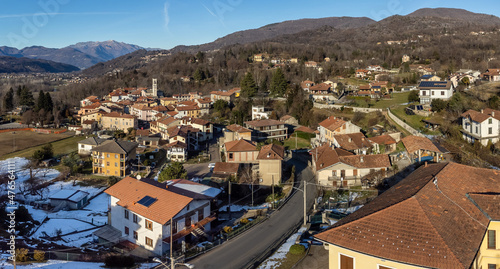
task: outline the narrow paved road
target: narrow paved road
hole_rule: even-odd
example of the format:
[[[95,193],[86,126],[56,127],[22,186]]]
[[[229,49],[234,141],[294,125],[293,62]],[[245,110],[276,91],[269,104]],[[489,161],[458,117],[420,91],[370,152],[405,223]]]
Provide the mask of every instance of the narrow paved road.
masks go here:
[[[265,252],[291,230],[295,228],[296,224],[302,220],[303,216],[303,191],[296,191],[289,200],[280,210],[276,212],[267,220],[243,234],[223,244],[219,247],[189,262],[194,265],[198,269],[226,269],[254,268],[259,265],[255,263],[255,259],[260,258],[261,254]],[[301,162],[293,158],[290,162],[295,165],[299,180],[313,181],[313,174],[310,168],[308,168],[304,162]],[[312,205],[314,200],[316,189],[314,185],[307,185],[307,208],[309,209]]]

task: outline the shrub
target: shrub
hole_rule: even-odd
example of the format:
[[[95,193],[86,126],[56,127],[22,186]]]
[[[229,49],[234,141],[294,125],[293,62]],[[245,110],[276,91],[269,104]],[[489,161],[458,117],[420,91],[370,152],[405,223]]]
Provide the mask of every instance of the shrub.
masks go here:
[[[20,262],[24,262],[28,261],[28,249],[24,248],[20,248],[22,249],[18,249],[15,253],[15,257],[16,261]]]
[[[295,244],[290,247],[289,253],[293,255],[302,255],[305,251],[305,246],[300,244]]]
[[[225,226],[223,229],[223,230],[225,233],[229,233],[233,231],[232,227],[228,226]]]
[[[116,255],[110,255],[112,256],[107,256],[105,259],[105,266],[110,267],[130,267],[134,265],[135,263],[134,259],[130,256]]]
[[[35,261],[41,262],[45,260],[45,252],[40,250],[34,250],[34,254],[33,257]]]

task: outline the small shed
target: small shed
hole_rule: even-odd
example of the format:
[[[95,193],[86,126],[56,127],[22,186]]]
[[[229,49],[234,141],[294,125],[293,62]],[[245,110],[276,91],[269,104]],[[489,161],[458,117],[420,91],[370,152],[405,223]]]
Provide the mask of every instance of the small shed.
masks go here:
[[[89,193],[79,190],[60,190],[49,198],[51,207],[54,207],[54,212],[62,209],[69,210],[74,210],[81,209],[88,203],[88,199]]]
[[[425,125],[426,128],[433,131],[439,128],[441,124],[437,122],[431,120],[425,119],[422,120],[422,121]]]

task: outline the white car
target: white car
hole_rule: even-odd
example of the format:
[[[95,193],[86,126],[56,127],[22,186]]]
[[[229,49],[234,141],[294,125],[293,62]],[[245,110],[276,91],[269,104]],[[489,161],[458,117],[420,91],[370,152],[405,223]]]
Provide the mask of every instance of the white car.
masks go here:
[[[215,163],[209,163],[208,167],[210,170],[214,169],[215,165]]]

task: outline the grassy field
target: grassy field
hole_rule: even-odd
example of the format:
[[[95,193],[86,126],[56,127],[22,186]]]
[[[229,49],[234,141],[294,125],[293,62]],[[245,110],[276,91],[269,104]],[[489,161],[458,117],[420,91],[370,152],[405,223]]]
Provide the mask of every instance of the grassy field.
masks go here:
[[[284,141],[284,146],[288,149],[290,150],[298,148],[298,149],[303,148],[308,148],[311,146],[310,141],[300,137],[297,137],[297,148],[296,145],[296,140],[295,136]]]
[[[371,98],[369,103],[364,102],[367,97],[351,97],[356,103],[358,107],[382,108],[386,108],[408,102],[408,96],[410,92],[404,92],[400,93],[398,92],[392,94],[392,98],[390,99],[384,99],[377,101]]]
[[[66,154],[77,150],[77,142],[83,140],[84,138],[78,136],[74,137],[67,134],[52,134],[48,135],[35,133],[28,131],[22,131],[15,134],[10,133],[1,133],[0,136],[0,154],[0,159],[6,159],[14,157],[31,157],[34,151],[38,150],[46,143],[52,143],[55,155],[62,154]],[[15,153],[13,145],[14,136],[15,138]]]
[[[406,106],[399,106],[395,108],[390,109],[392,110],[391,111],[394,115],[403,120],[403,121],[417,130],[420,130],[427,134],[430,134],[434,135],[439,134],[441,133],[437,131],[431,131],[425,128],[425,123],[421,121],[424,119],[432,119],[432,117],[426,117],[418,115],[406,115],[405,110]],[[434,118],[439,119],[439,116]]]

